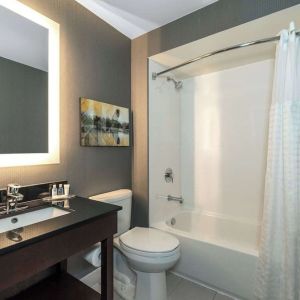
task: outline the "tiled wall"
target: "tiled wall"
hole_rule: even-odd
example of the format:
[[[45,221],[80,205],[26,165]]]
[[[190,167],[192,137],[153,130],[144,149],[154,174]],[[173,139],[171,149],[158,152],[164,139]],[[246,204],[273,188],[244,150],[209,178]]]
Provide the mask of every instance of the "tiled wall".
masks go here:
[[[183,196],[185,208],[202,209],[217,214],[253,223],[260,222],[263,201],[265,172],[267,152],[268,114],[271,101],[274,61],[271,59],[183,80],[183,86],[180,90],[176,90],[173,83],[163,78],[154,81],[149,79],[149,214],[150,224],[165,220],[173,216],[180,208],[179,203],[169,202],[163,197],[168,195]],[[166,167],[171,167],[174,172],[174,183],[166,183],[163,177]],[[160,71],[164,68],[150,60],[149,65],[149,73]]]

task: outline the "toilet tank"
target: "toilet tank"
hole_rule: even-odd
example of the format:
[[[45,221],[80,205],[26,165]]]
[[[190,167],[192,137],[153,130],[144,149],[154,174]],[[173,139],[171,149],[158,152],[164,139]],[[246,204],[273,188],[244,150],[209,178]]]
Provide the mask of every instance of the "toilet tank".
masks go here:
[[[114,191],[96,195],[90,197],[90,199],[104,202],[120,206],[122,207],[122,210],[118,211],[118,230],[115,236],[118,236],[127,231],[130,229],[131,215],[132,193],[132,191],[127,189],[122,189]]]

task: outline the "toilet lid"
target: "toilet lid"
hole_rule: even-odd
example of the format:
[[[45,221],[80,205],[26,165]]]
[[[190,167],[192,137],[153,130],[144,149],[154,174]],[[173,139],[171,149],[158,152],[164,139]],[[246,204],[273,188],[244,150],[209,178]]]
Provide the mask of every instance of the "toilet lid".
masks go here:
[[[179,242],[177,238],[169,234],[154,228],[146,228],[136,227],[125,233],[120,236],[120,241],[126,246],[139,251],[156,253],[169,252],[173,250],[179,246]]]

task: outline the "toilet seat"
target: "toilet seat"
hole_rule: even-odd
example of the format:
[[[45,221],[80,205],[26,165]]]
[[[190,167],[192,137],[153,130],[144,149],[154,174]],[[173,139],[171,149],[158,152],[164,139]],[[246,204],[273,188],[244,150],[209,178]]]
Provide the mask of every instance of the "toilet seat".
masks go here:
[[[121,242],[120,243],[122,252],[128,253],[139,256],[147,258],[167,258],[176,255],[179,251],[179,247],[178,247],[171,251],[167,252],[149,252],[141,251],[128,247]]]
[[[179,241],[173,236],[169,234],[163,232],[157,229],[151,228],[146,228],[136,227],[123,234],[119,237],[119,241],[121,248],[125,251],[139,256],[150,257],[167,257],[172,256],[179,251]]]

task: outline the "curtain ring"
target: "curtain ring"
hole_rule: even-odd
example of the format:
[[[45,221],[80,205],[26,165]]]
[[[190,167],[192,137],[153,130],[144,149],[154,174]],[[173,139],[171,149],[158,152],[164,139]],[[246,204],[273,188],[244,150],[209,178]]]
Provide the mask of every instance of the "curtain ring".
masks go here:
[[[291,34],[295,33],[295,29],[296,31],[295,27],[295,23],[292,21],[291,23],[290,21],[289,28],[289,34]]]

